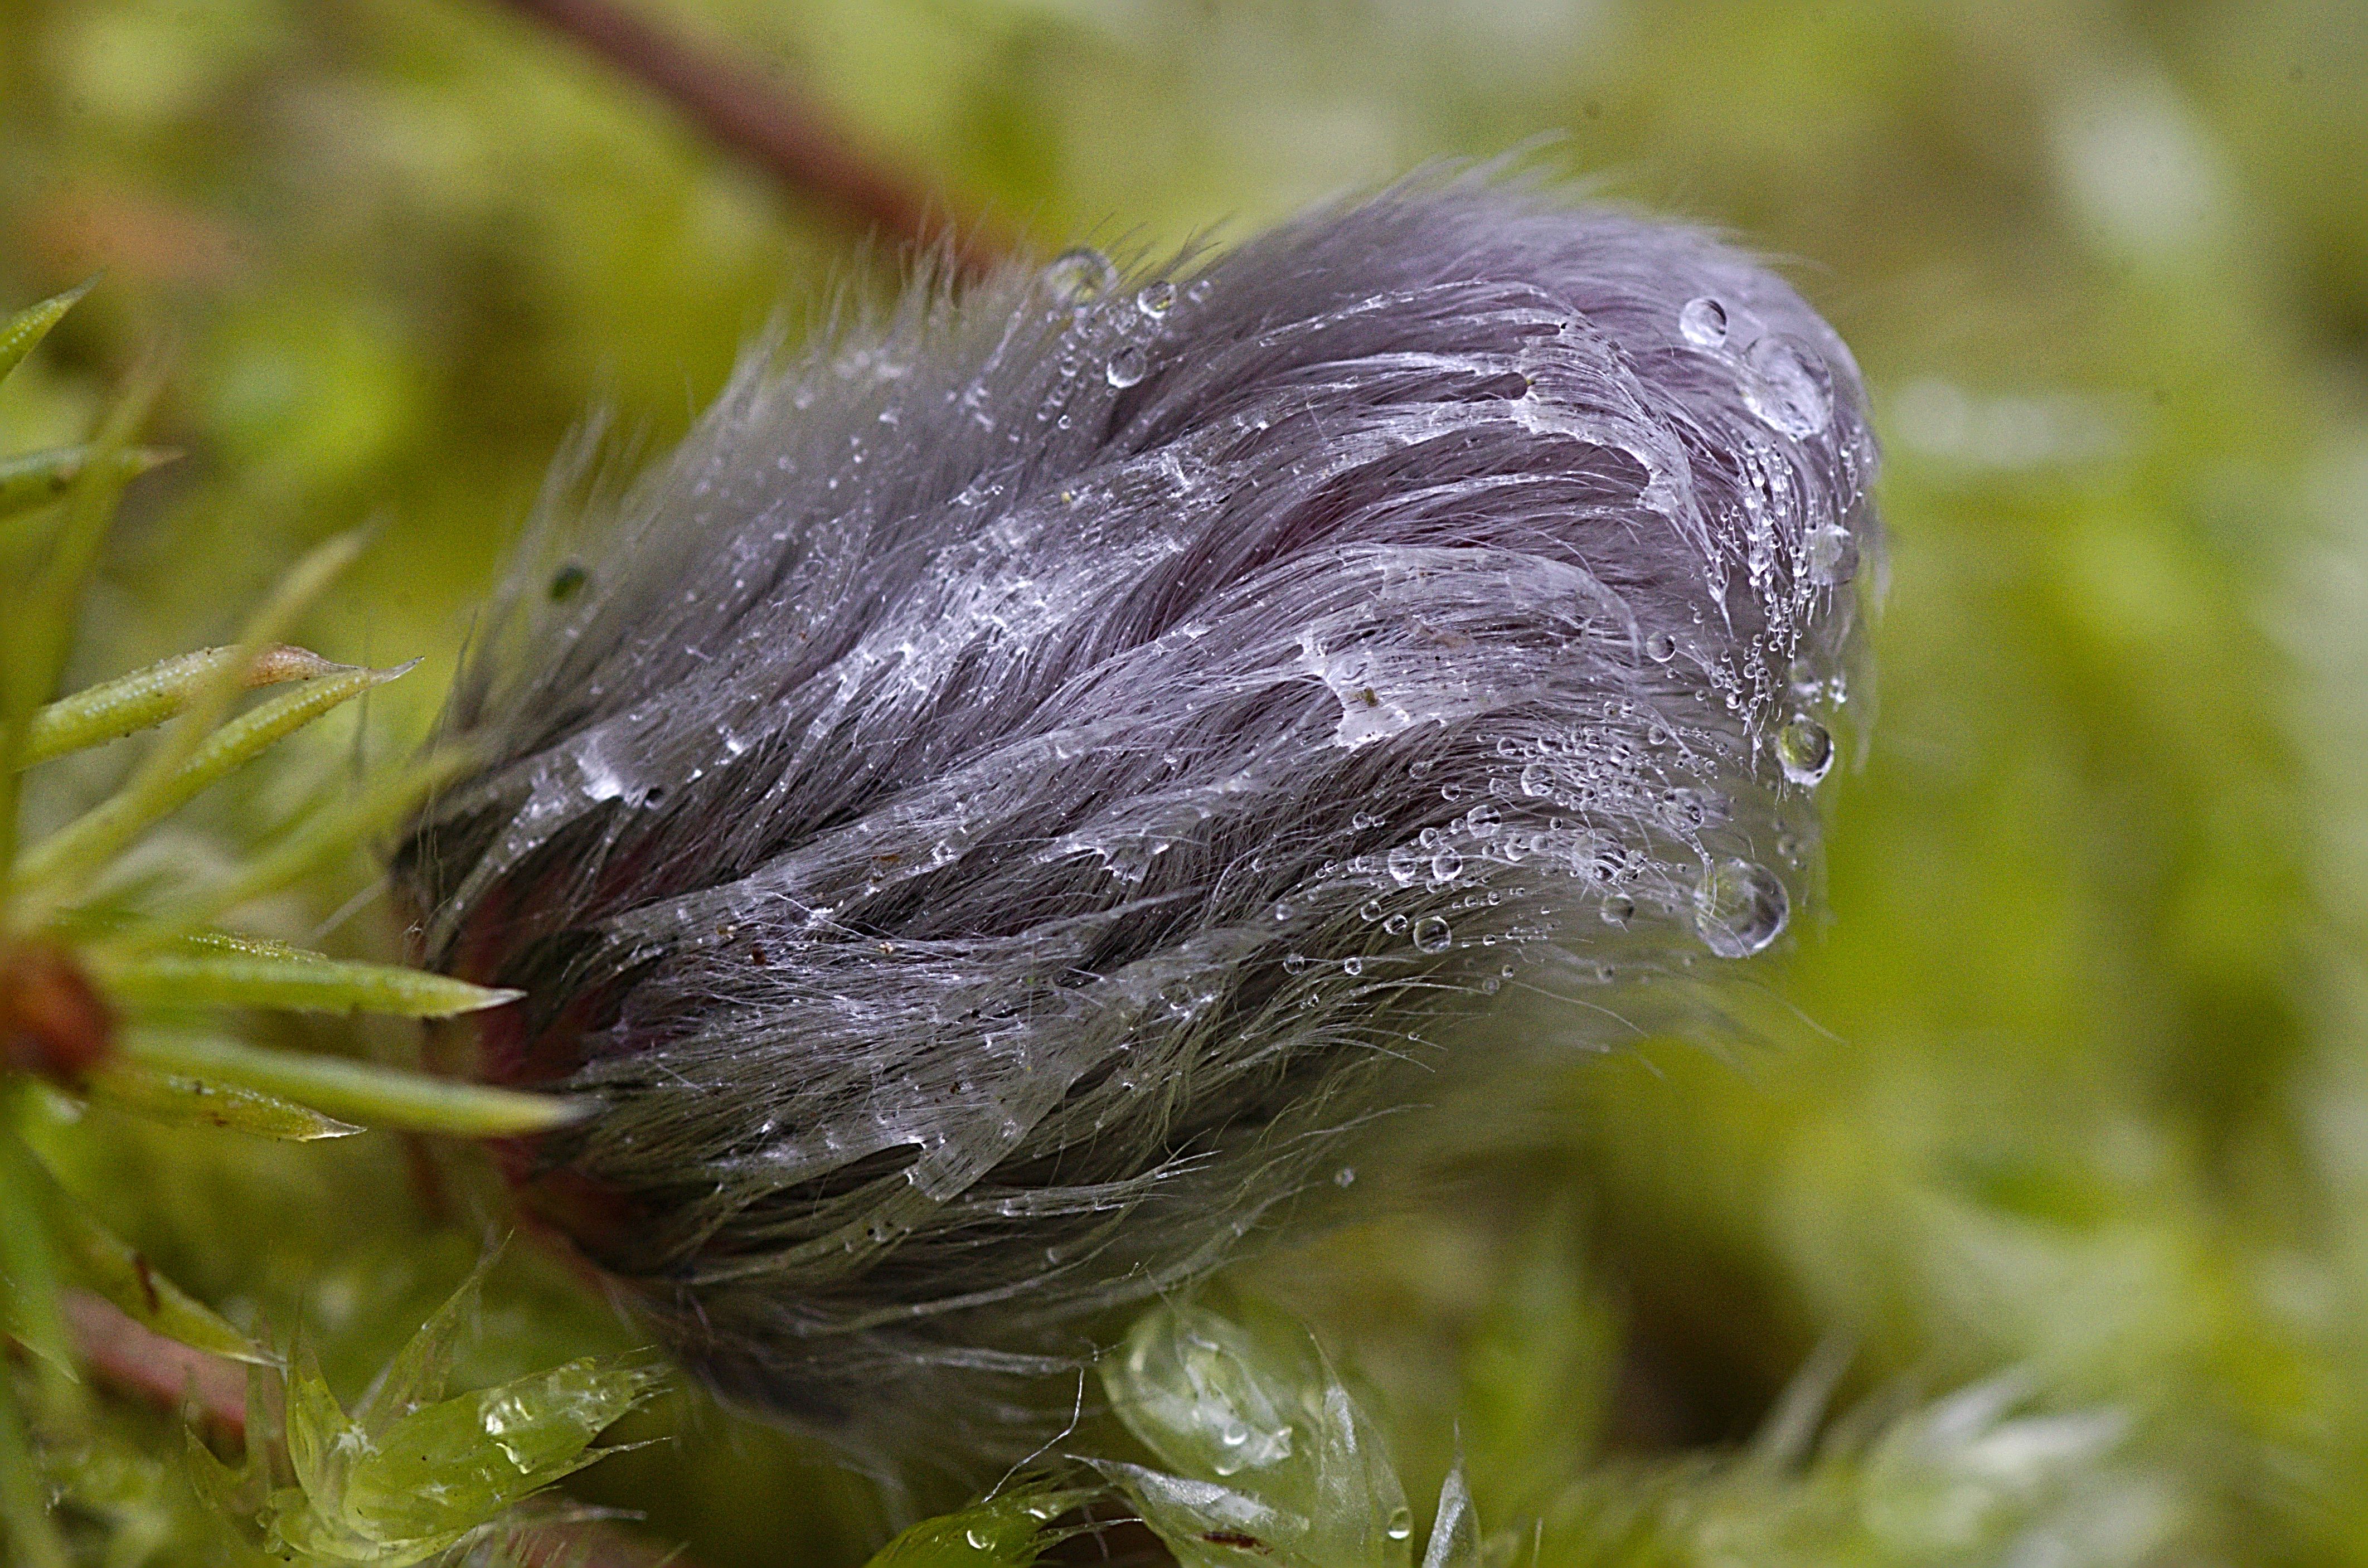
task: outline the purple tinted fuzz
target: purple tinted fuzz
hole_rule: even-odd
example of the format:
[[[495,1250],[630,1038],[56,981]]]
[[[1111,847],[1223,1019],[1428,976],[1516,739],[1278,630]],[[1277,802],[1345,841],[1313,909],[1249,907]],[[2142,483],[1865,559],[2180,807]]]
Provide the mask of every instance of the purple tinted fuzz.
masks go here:
[[[1704,233],[1470,177],[1429,180],[1294,221],[1204,265],[1127,277],[1092,251],[987,282],[955,302],[931,289],[796,361],[756,354],[684,443],[617,503],[583,591],[533,596],[463,679],[450,722],[489,760],[426,812],[397,862],[429,962],[529,992],[484,1070],[598,1096],[604,1114],[546,1142],[516,1175],[696,1370],[728,1396],[868,1449],[1007,1446],[1042,1410],[1036,1379],[1089,1358],[1109,1310],[1190,1282],[1273,1224],[1281,1203],[1334,1174],[1346,1129],[1406,1100],[1439,1020],[1483,1013],[1507,982],[1583,999],[1641,975],[1768,948],[1807,890],[1852,639],[1857,564],[1877,549],[1863,392],[1843,343],[1782,279]]]

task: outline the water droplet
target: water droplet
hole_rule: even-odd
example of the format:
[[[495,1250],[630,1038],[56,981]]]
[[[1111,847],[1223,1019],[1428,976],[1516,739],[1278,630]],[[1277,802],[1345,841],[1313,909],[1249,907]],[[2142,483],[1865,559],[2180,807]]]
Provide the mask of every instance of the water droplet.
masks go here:
[[[1855,538],[1843,525],[1828,521],[1811,530],[1806,542],[1806,570],[1811,581],[1818,585],[1831,587],[1847,584],[1855,576],[1859,564],[1859,548]]]
[[[1714,347],[1724,343],[1728,334],[1728,316],[1724,305],[1714,298],[1704,296],[1689,300],[1679,312],[1679,329],[1687,341],[1699,347]]]
[[[1498,833],[1501,823],[1501,813],[1493,805],[1483,804],[1473,807],[1465,818],[1466,829],[1475,837],[1485,839],[1493,837]]]
[[[1462,854],[1452,846],[1440,847],[1432,858],[1430,869],[1432,880],[1440,884],[1453,882],[1462,873],[1463,863]]]
[[[1390,850],[1386,863],[1388,871],[1392,878],[1402,886],[1411,884],[1420,872],[1420,857],[1414,846],[1402,844]]]
[[[1646,655],[1656,663],[1667,663],[1675,656],[1678,646],[1676,637],[1665,631],[1647,636],[1645,645]]]
[[[1411,1509],[1405,1506],[1400,1506],[1389,1516],[1385,1528],[1386,1536],[1393,1540],[1404,1540],[1410,1537],[1413,1526]]]
[[[1292,905],[1286,902],[1278,902],[1272,908],[1273,918],[1280,922],[1287,922],[1292,918],[1294,912]]]
[[[1359,912],[1360,918],[1368,922],[1377,921],[1382,917],[1383,910],[1379,899],[1368,901],[1360,907]]]
[[[1762,421],[1782,433],[1800,439],[1824,431],[1832,417],[1831,377],[1820,354],[1785,336],[1770,335],[1755,344],[1748,355],[1742,389],[1747,406]]]
[[[1305,955],[1298,952],[1292,952],[1286,955],[1282,961],[1282,966],[1286,972],[1296,974],[1304,971],[1308,968],[1309,960]]]
[[[1700,830],[1708,820],[1708,808],[1702,795],[1693,790],[1675,788],[1665,792],[1661,801],[1663,820],[1673,831],[1690,833]]]
[[[1762,866],[1738,859],[1718,861],[1708,869],[1696,889],[1693,901],[1696,929],[1705,946],[1720,957],[1734,959],[1745,958],[1767,949],[1782,932],[1789,919],[1789,896],[1782,881]]]
[[[1333,1179],[1337,1186],[1345,1188],[1353,1185],[1357,1178],[1357,1173],[1353,1167],[1342,1166],[1336,1173]]]
[[[1361,957],[1351,956],[1345,959],[1342,963],[1343,971],[1350,977],[1357,977],[1362,974],[1364,968],[1364,961]]]
[[[1409,917],[1402,913],[1390,915],[1383,922],[1383,929],[1394,936],[1406,930]]]
[[[1141,348],[1130,345],[1112,355],[1105,369],[1105,378],[1112,387],[1122,389],[1135,385],[1143,380],[1147,369],[1147,360]]]
[[[1090,303],[1117,284],[1120,274],[1107,255],[1089,247],[1077,247],[1057,256],[1039,273],[1040,281],[1064,302],[1078,305]]]
[[[1172,283],[1161,279],[1146,286],[1137,294],[1135,301],[1138,309],[1143,314],[1155,320],[1162,318],[1167,314],[1175,303],[1177,291]]]
[[[1424,953],[1436,954],[1447,950],[1452,944],[1452,932],[1447,921],[1439,915],[1428,915],[1414,924],[1411,939],[1417,949]]]
[[[1533,761],[1526,766],[1520,777],[1520,785],[1524,794],[1533,797],[1544,797],[1552,793],[1552,769],[1543,761]]]
[[[990,1550],[993,1544],[992,1539],[989,1535],[973,1527],[965,1530],[964,1537],[966,1543],[974,1550],[983,1551]]]
[[[1624,928],[1634,917],[1636,909],[1633,900],[1623,894],[1613,893],[1605,897],[1600,907],[1601,918],[1608,924]]]
[[[1812,788],[1826,777],[1834,760],[1835,749],[1829,733],[1823,725],[1807,717],[1795,717],[1782,726],[1774,736],[1773,747],[1785,777],[1794,784]]]

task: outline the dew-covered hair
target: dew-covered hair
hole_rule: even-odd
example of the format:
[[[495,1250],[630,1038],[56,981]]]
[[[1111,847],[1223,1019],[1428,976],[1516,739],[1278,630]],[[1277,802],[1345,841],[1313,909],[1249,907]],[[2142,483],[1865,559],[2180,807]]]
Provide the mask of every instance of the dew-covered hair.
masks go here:
[[[598,1096],[602,1114],[511,1159],[529,1204],[611,1278],[697,1372],[731,1398],[875,1451],[916,1440],[991,1449],[1043,1407],[1042,1376],[1076,1373],[1109,1310],[1201,1276],[1337,1171],[1345,1131],[1404,1101],[1446,1025],[1494,1006],[1500,987],[1567,996],[1574,1039],[1631,978],[1767,948],[1815,874],[1816,784],[1832,760],[1874,458],[1857,370],[1838,336],[1770,270],[1704,234],[1474,177],[1431,179],[1298,220],[1214,258],[1126,275],[1094,251],[904,305],[799,358],[757,352],[680,447],[614,505],[597,556],[550,579],[464,677],[450,720],[486,761],[422,816],[397,865],[428,962],[528,994],[481,1028],[479,1072]]]

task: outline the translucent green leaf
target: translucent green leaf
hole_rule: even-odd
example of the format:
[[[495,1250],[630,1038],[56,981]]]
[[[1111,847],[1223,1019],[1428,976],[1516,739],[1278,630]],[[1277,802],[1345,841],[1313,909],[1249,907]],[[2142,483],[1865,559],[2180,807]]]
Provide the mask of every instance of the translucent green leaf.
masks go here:
[[[154,1333],[199,1349],[248,1363],[268,1363],[271,1358],[238,1330],[153,1267],[138,1251],[92,1218],[86,1207],[63,1193],[55,1193],[63,1200],[53,1204],[64,1265],[75,1281],[98,1294],[132,1320]]]
[[[15,313],[0,325],[0,380],[11,373],[51,330],[99,281],[96,275],[73,288]]]
[[[925,1519],[902,1531],[870,1559],[865,1568],[1029,1568],[1061,1535],[1049,1529],[1053,1520],[1092,1496],[1092,1493],[1024,1484],[981,1500],[953,1513]]]
[[[21,595],[12,598],[1,584],[0,656],[0,897],[8,894],[16,880],[18,766],[31,718],[53,691],[68,649],[73,620],[111,523],[123,483],[120,465],[110,455],[126,449],[161,388],[161,376],[153,369],[143,372],[108,414],[90,449],[90,458],[69,494],[64,521]]]
[[[259,1470],[260,1444],[250,1445],[245,1465],[234,1471],[210,1450],[193,1428],[185,1429],[185,1460],[190,1484],[201,1501],[229,1520],[250,1518],[262,1507],[263,1495],[253,1484]]]
[[[425,1561],[477,1535],[511,1506],[603,1456],[592,1444],[600,1432],[643,1400],[662,1379],[654,1369],[581,1359],[481,1392],[442,1400],[440,1388],[486,1265],[482,1263],[397,1356],[354,1415],[339,1406],[306,1346],[292,1351],[287,1386],[286,1449],[295,1485],[274,1492],[266,1505],[268,1546],[303,1558],[394,1568]]]
[[[1401,1568],[1411,1562],[1411,1510],[1379,1437],[1307,1331],[1276,1311],[1247,1301],[1229,1302],[1226,1313],[1189,1301],[1163,1303],[1139,1317],[1120,1353],[1102,1362],[1103,1381],[1113,1408],[1134,1435],[1177,1473],[1153,1482],[1154,1471],[1120,1474],[1151,1524],[1178,1554],[1201,1562],[1239,1562],[1238,1553],[1295,1553],[1321,1568]],[[1254,1537],[1254,1548],[1233,1539]]]
[[[1117,1461],[1100,1461],[1097,1467],[1121,1488],[1144,1522],[1168,1548],[1181,1568],[1241,1568],[1253,1563],[1281,1564],[1284,1568],[1333,1568],[1306,1551],[1312,1534],[1309,1519],[1252,1494],[1209,1480],[1178,1476]]]
[[[31,720],[19,766],[28,767],[125,736],[165,722],[182,710],[197,687],[237,660],[237,649],[215,648],[174,657],[46,705]],[[254,687],[353,672],[353,667],[338,665],[299,647],[278,645],[267,649],[240,672],[243,685]]]
[[[201,1502],[228,1522],[256,1524],[266,1508],[272,1490],[272,1451],[280,1423],[273,1416],[279,1403],[270,1397],[272,1390],[286,1386],[272,1369],[258,1363],[248,1364],[245,1453],[240,1468],[234,1471],[215,1457],[194,1429],[185,1429],[186,1467],[189,1482]]]
[[[387,1364],[356,1409],[355,1420],[366,1436],[375,1439],[415,1411],[442,1398],[448,1385],[453,1358],[462,1333],[475,1313],[484,1278],[499,1256],[497,1251],[488,1253]]]
[[[89,950],[88,970],[114,1000],[131,1005],[250,1006],[315,1012],[364,1012],[410,1017],[443,1017],[499,1006],[518,994],[401,966],[337,960],[302,949],[258,941],[220,937],[202,945],[186,938],[166,949],[128,953],[110,946]]]
[[[591,1445],[599,1433],[644,1399],[661,1377],[654,1368],[620,1368],[586,1358],[484,1391],[420,1407],[395,1423],[351,1468],[343,1508],[363,1533],[379,1540],[404,1540],[475,1528],[507,1506],[602,1457]]]
[[[301,1495],[309,1500],[341,1497],[350,1462],[368,1444],[328,1387],[311,1343],[300,1335],[290,1351],[284,1390],[284,1440],[289,1465]]]
[[[145,786],[138,780],[28,850],[17,879],[20,895],[19,920],[29,925],[64,901],[143,829],[290,733],[375,686],[406,674],[409,665],[388,670],[350,670],[308,681],[233,720],[207,736],[177,768]]]
[[[1118,1355],[1100,1364],[1105,1391],[1126,1426],[1172,1471],[1215,1480],[1252,1471],[1261,1475],[1264,1490],[1288,1493],[1303,1503],[1312,1496],[1314,1454],[1301,1429],[1318,1417],[1327,1374],[1306,1333],[1268,1311],[1238,1302],[1233,1316],[1196,1302],[1181,1301],[1156,1308],[1138,1318]]]
[[[92,459],[93,448],[86,444],[36,451],[0,460],[0,519],[63,499]],[[111,477],[121,484],[180,455],[167,449],[125,448],[115,450],[112,460],[119,472]]]
[[[136,1063],[116,1061],[88,1076],[84,1086],[93,1100],[168,1125],[217,1127],[277,1140],[302,1142],[349,1136],[363,1130],[283,1097],[218,1080],[156,1072]]]
[[[1481,1568],[1482,1550],[1478,1521],[1460,1456],[1443,1480],[1433,1524],[1420,1568]]]
[[[543,1131],[579,1119],[591,1108],[589,1102],[447,1081],[347,1059],[282,1052],[223,1039],[131,1030],[120,1043],[125,1056],[157,1072],[226,1081],[286,1097],[364,1126],[482,1138],[518,1136]]]
[[[32,1153],[12,1130],[0,1129],[0,1286],[4,1286],[8,1332],[37,1358],[50,1397],[56,1398],[58,1379],[70,1378],[75,1363],[59,1300],[59,1266],[46,1199],[50,1177]],[[0,1101],[11,1112],[19,1104],[23,1087],[20,1080]]]
[[[365,537],[358,530],[318,545],[289,570],[265,603],[247,619],[228,660],[199,680],[188,694],[184,709],[144,757],[115,798],[123,814],[144,821],[163,813],[152,803],[176,796],[184,769],[243,720],[215,730],[245,684],[245,671],[291,628],[298,616],[360,553]],[[408,665],[381,674],[381,679],[393,679],[412,667]],[[246,716],[250,721],[268,706]]]

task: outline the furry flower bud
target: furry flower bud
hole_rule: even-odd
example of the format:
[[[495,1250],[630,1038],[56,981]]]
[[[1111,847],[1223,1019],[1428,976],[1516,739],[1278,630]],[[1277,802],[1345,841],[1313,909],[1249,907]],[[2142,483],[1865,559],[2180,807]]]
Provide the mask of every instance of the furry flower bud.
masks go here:
[[[1421,183],[1297,221],[1204,265],[1131,278],[1089,251],[948,300],[928,291],[798,362],[757,354],[681,447],[620,499],[582,591],[541,596],[463,682],[450,722],[491,760],[425,814],[398,861],[427,961],[529,995],[481,1030],[482,1074],[598,1096],[606,1111],[513,1162],[521,1189],[720,1392],[859,1446],[985,1441],[1038,1408],[1027,1379],[1079,1364],[1112,1310],[1205,1273],[1336,1165],[1344,1130],[1406,1096],[1392,1065],[1428,1053],[1426,1023],[1485,1010],[1506,978],[1574,995],[1699,953],[1741,959],[1773,943],[1803,892],[1853,620],[1850,575],[1876,543],[1866,494],[1875,458],[1850,354],[1790,287],[1707,235],[1468,178]]]

